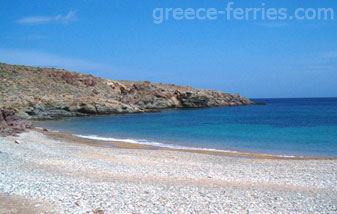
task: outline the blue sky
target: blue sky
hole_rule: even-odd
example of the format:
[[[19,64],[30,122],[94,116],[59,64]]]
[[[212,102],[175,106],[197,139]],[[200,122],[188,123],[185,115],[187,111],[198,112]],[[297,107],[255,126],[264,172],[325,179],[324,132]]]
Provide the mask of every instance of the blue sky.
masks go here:
[[[253,98],[262,97],[337,97],[337,2],[326,0],[319,1],[313,0],[302,1],[284,0],[255,1],[243,0],[233,1],[236,7],[259,7],[263,1],[267,7],[284,7],[294,11],[297,7],[310,8],[326,7],[335,9],[335,20],[323,21],[273,21],[251,20],[245,21],[219,19],[215,20],[170,20],[161,24],[154,24],[152,11],[156,8],[212,8],[224,10],[228,1],[212,0],[148,0],[144,1],[120,0],[102,1],[92,0],[54,1],[36,0],[27,2],[22,0],[14,1],[0,0],[0,61],[8,63],[63,68],[84,73],[90,73],[101,77],[113,79],[148,80],[155,82],[172,83],[219,90],[236,93]]]

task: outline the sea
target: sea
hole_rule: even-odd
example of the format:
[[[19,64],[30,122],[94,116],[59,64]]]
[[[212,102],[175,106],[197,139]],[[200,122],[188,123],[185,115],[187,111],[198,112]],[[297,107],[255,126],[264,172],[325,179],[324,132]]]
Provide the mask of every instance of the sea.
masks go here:
[[[337,98],[291,98],[287,99],[251,99],[257,103],[266,103],[266,105],[243,106],[237,107],[221,107],[197,109],[167,110],[155,113],[148,113],[68,118],[46,121],[36,121],[36,126],[54,131],[59,131],[86,138],[110,141],[117,141],[181,149],[195,149],[217,151],[266,154],[283,156],[314,157],[337,157]]]

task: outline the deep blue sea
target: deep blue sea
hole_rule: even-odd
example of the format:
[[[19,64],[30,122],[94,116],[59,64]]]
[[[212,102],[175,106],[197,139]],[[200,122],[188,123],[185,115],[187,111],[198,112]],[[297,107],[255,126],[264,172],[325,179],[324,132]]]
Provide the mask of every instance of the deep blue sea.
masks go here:
[[[281,155],[302,156],[337,157],[337,98],[305,98],[301,99],[252,99],[256,102],[266,102],[266,106],[251,106],[182,110],[168,110],[157,113],[152,113],[74,118],[68,118],[60,120],[37,122],[37,126],[64,132],[93,138],[131,141],[135,143],[152,144],[162,146],[183,148],[192,147],[221,150]]]

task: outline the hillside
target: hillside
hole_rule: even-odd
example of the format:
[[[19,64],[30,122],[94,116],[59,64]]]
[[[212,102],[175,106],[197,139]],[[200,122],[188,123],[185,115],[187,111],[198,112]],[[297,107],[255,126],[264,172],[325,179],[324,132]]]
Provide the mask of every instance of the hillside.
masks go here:
[[[157,84],[146,81],[144,82],[122,81],[114,81],[68,71],[62,69],[46,68],[0,64],[0,90],[1,94],[0,99],[0,108],[5,109],[12,109],[20,113],[20,115],[30,119],[49,119],[62,116],[76,116],[90,114],[100,114],[129,113],[150,111],[171,108],[195,108],[219,106],[235,106],[252,104],[251,100],[239,96],[217,91],[207,90],[199,90],[184,86],[178,86],[170,84]]]
[[[237,106],[254,104],[248,99],[240,96],[212,90],[196,89],[186,86],[179,86],[171,84],[158,84],[147,81],[143,82],[125,81],[115,81],[69,71],[62,69],[46,68],[12,65],[0,63],[0,109],[7,111],[6,116],[3,112],[2,118],[15,113],[16,115],[26,119],[52,119],[65,116],[80,116],[96,114],[109,114],[132,113],[157,111],[162,109],[175,108],[198,108],[220,106]],[[13,112],[8,114],[8,110]]]

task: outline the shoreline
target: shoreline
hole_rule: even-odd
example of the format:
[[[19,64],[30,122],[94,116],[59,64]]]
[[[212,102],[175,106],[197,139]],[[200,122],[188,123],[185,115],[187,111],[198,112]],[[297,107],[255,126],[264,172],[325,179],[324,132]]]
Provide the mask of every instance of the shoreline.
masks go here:
[[[140,143],[134,143],[125,141],[111,140],[103,140],[93,139],[66,133],[57,131],[43,131],[43,128],[36,128],[32,131],[36,131],[56,140],[62,140],[68,142],[75,143],[84,144],[92,146],[109,148],[134,149],[138,149],[159,150],[166,151],[187,152],[201,154],[217,155],[221,155],[230,157],[243,158],[265,159],[286,160],[337,160],[337,158],[323,157],[315,157],[297,156],[275,155],[269,154],[251,153],[231,151],[211,150],[213,149],[189,148],[188,149],[182,148],[173,148],[142,144]]]
[[[33,214],[32,208],[40,208],[48,213],[207,213],[335,213],[337,209],[337,185],[336,176],[337,160],[310,160],[300,161],[292,159],[279,159],[253,157],[249,158],[237,158],[223,154],[219,155],[196,151],[186,151],[167,149],[160,149],[138,144],[94,141],[62,133],[31,130],[18,136],[0,137],[0,196],[5,196],[4,200],[11,202],[13,206],[8,204],[0,205],[0,214],[1,208],[10,209],[18,203],[25,203],[32,206],[24,207],[22,213]]]

